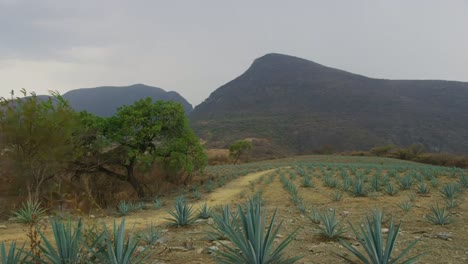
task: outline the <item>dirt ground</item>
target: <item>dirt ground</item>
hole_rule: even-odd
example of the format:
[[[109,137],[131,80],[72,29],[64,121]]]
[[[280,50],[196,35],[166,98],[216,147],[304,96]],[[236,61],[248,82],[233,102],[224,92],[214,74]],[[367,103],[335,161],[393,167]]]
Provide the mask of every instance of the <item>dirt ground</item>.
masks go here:
[[[394,196],[382,195],[374,197],[353,197],[345,193],[341,201],[333,202],[330,198],[331,188],[324,187],[320,179],[313,178],[315,188],[300,187],[300,176],[294,182],[307,205],[324,210],[335,208],[340,220],[348,228],[343,238],[357,245],[348,223],[358,225],[371,209],[382,208],[388,216],[393,215],[395,220],[403,222],[397,244],[397,252],[415,240],[420,240],[409,255],[428,252],[418,263],[468,263],[468,204],[466,192],[457,200],[459,206],[450,210],[454,223],[444,226],[431,225],[423,216],[429,212],[429,206],[444,202],[436,189],[425,195],[416,195],[413,208],[406,214],[398,207],[399,203],[407,199],[410,191],[402,191]],[[278,209],[278,221],[284,221],[277,243],[294,230],[298,230],[296,238],[286,250],[288,256],[302,255],[304,257],[297,263],[346,263],[335,255],[348,253],[338,242],[325,240],[320,237],[317,229],[308,217],[300,213],[299,209],[291,202],[289,195],[280,181],[279,171],[275,169],[250,174],[236,179],[208,194],[203,194],[202,199],[194,203],[194,209],[205,201],[211,206],[243,203],[249,195],[261,190],[265,205],[270,216],[274,209]],[[162,231],[162,243],[155,247],[152,256],[146,263],[216,263],[211,255],[203,250],[217,244],[207,239],[207,231],[213,231],[208,220],[199,221],[187,227],[179,228],[169,225],[166,219],[173,203],[174,197],[166,200],[164,208],[138,211],[125,217],[129,226],[135,224],[137,230],[143,230],[152,223],[158,226]],[[0,241],[25,241],[24,227],[18,223],[5,222],[6,229],[0,229]],[[109,216],[85,220],[86,223],[101,222],[111,225],[116,218]],[[447,233],[451,237],[447,240],[436,237],[441,233]],[[441,178],[440,183],[453,182],[453,179]],[[272,183],[267,183],[267,177],[274,177]]]

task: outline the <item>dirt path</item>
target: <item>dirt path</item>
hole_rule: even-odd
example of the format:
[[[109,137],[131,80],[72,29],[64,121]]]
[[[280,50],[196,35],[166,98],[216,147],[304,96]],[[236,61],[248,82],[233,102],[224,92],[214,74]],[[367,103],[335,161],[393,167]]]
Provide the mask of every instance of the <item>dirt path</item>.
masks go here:
[[[253,173],[239,178],[230,182],[221,188],[218,188],[213,192],[204,196],[201,201],[193,204],[195,210],[206,201],[209,206],[213,206],[231,203],[237,200],[241,192],[249,189],[249,182],[254,181],[264,175],[265,175],[277,169],[270,170]],[[136,225],[136,229],[142,229],[151,224],[158,225],[170,222],[166,218],[170,217],[168,210],[172,209],[172,202],[162,208],[157,210],[146,210],[131,214],[125,217],[128,226]],[[19,223],[1,223],[6,225],[7,229],[0,229],[0,242],[15,241],[21,242],[26,241],[26,230],[24,226]],[[98,223],[104,223],[108,226],[111,226],[115,220],[119,221],[121,219],[110,216],[107,217],[95,219]],[[49,226],[45,232],[48,236],[52,234]],[[84,224],[94,222],[91,219],[86,219]]]

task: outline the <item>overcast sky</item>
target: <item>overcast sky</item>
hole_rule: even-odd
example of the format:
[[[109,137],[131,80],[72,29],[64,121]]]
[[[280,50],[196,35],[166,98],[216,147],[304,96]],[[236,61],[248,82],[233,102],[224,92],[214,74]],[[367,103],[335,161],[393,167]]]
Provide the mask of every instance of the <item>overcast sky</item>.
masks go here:
[[[442,79],[468,81],[468,0],[328,0],[280,1],[268,0],[154,1],[82,0],[78,1],[52,0],[0,0],[0,96],[7,96],[10,90],[26,89],[43,95],[52,89],[63,93],[71,89],[109,85],[119,86],[142,83],[178,92],[194,105],[200,104],[215,89],[243,73],[256,57],[273,52],[297,56],[329,66],[373,77],[399,79]]]

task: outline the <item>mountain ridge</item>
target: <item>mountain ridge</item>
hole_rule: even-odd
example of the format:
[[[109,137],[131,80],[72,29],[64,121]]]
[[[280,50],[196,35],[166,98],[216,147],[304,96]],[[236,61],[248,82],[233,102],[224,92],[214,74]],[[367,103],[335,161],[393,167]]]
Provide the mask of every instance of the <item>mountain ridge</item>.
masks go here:
[[[82,88],[69,91],[63,94],[63,97],[69,101],[71,106],[77,111],[85,110],[100,116],[112,116],[120,106],[133,104],[136,101],[143,98],[150,97],[154,100],[170,100],[181,103],[186,113],[190,112],[193,109],[191,104],[183,97],[178,93],[174,91],[166,91],[162,88],[150,86],[142,84],[135,84],[127,86],[103,86],[91,88]]]
[[[198,134],[211,145],[219,147],[227,145],[240,137],[263,137],[269,139],[273,145],[281,146],[295,154],[309,153],[326,145],[334,145],[337,150],[346,150],[367,149],[375,145],[392,144],[405,146],[415,143],[425,144],[432,151],[464,152],[468,147],[468,125],[463,124],[463,120],[468,120],[468,83],[455,81],[435,80],[396,80],[372,78],[329,67],[297,57],[273,53],[257,58],[244,73],[212,92],[208,98],[190,113],[192,125]],[[229,128],[233,132],[220,133],[225,128]]]

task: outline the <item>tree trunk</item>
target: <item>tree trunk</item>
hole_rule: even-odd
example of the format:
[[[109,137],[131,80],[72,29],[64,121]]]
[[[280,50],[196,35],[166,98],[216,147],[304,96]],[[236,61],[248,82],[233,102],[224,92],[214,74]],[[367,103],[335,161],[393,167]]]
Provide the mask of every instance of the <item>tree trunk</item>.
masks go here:
[[[136,191],[139,198],[141,198],[145,197],[145,194],[143,188],[139,182],[134,175],[135,159],[136,158],[132,158],[128,166],[126,166],[127,172],[127,180],[135,190]]]

